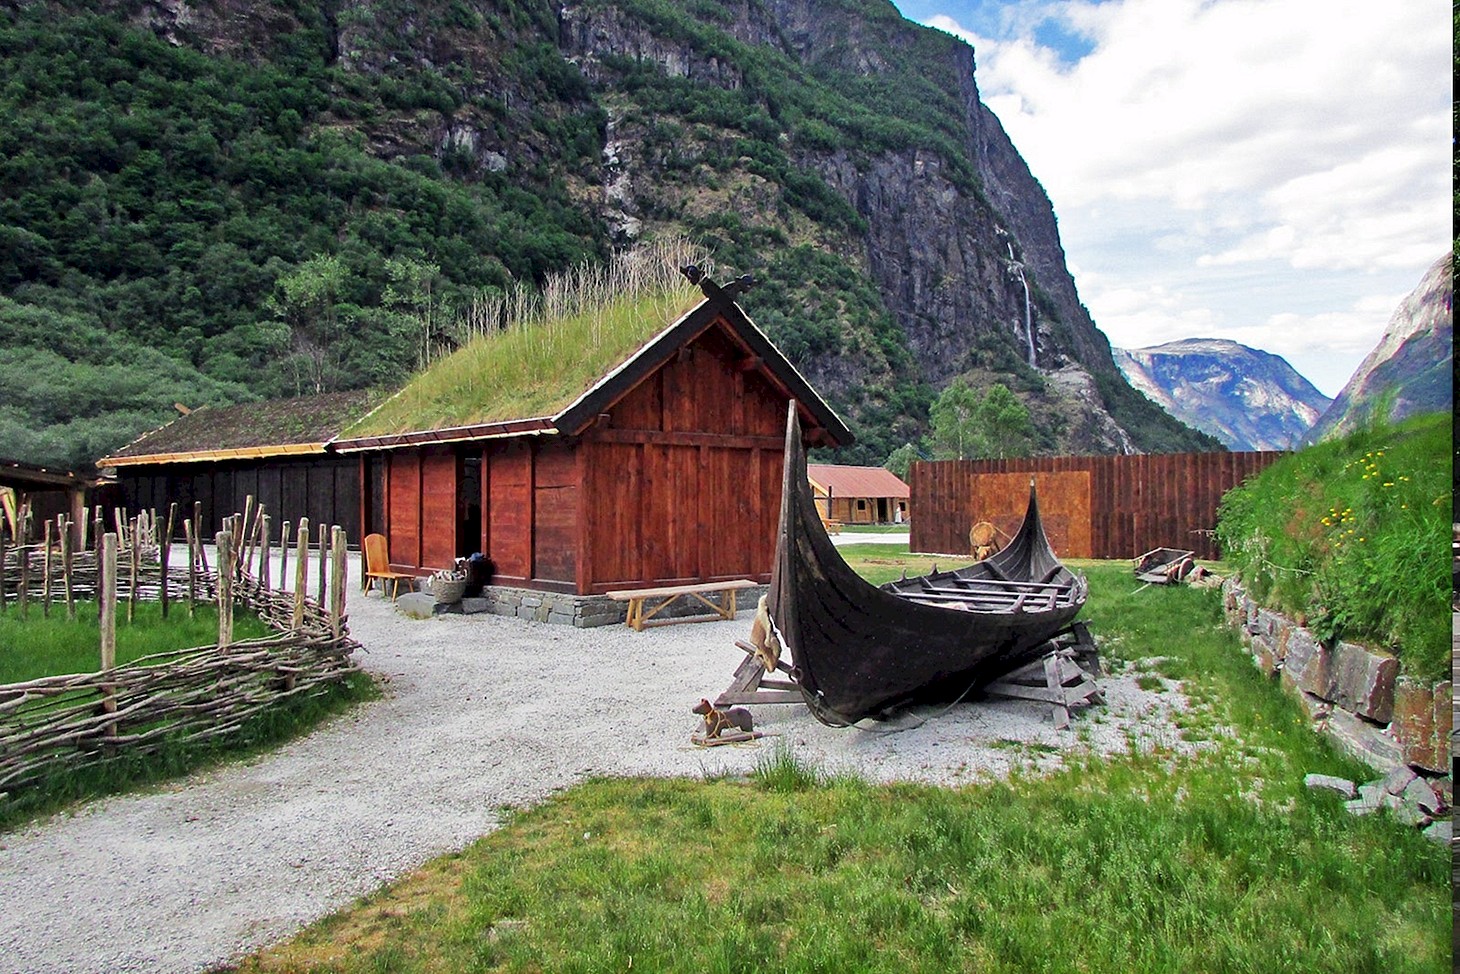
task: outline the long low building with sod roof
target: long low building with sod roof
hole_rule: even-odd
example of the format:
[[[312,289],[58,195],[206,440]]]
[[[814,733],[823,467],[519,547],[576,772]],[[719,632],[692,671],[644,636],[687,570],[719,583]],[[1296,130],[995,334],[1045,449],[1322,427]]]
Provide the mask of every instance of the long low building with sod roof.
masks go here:
[[[612,590],[738,579],[769,581],[778,513],[787,404],[794,399],[806,442],[836,447],[853,441],[849,429],[733,300],[744,282],[720,288],[705,278],[694,291],[681,281],[614,296],[548,320],[491,331],[429,367],[384,401],[359,400],[315,424],[296,421],[289,436],[235,435],[217,420],[236,409],[299,418],[306,402],[330,397],[193,412],[100,462],[116,469],[127,503],[160,508],[169,499],[184,500],[200,463],[216,463],[231,492],[216,492],[218,509],[241,506],[240,484],[254,485],[265,504],[277,475],[281,515],[295,517],[285,485],[298,464],[336,496],[330,522],[346,525],[353,542],[371,531],[386,535],[393,569],[422,576],[479,551],[491,562],[491,585],[589,598]]]
[[[808,464],[808,479],[813,489],[818,507],[824,518],[850,524],[903,523],[909,520],[910,487],[892,472],[880,467]]]

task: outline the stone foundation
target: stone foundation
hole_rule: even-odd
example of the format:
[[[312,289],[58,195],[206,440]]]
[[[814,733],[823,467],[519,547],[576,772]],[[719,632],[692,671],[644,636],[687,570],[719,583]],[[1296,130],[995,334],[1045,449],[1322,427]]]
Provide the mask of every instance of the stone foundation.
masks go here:
[[[625,623],[628,602],[618,602],[601,595],[588,596],[488,585],[479,597],[463,598],[460,602],[435,605],[435,613],[490,614],[546,623],[586,628]],[[654,616],[654,620],[680,618],[707,614],[709,610],[692,597],[683,597]],[[759,598],[769,590],[767,584],[736,591],[738,613],[754,609]]]
[[[1451,682],[1427,685],[1399,675],[1399,662],[1393,655],[1342,641],[1329,648],[1310,631],[1273,611],[1256,605],[1234,577],[1223,583],[1223,605],[1228,623],[1236,627],[1259,669],[1280,679],[1284,687],[1297,697],[1311,719],[1324,728],[1345,751],[1385,774],[1402,765],[1445,776],[1451,772]]]

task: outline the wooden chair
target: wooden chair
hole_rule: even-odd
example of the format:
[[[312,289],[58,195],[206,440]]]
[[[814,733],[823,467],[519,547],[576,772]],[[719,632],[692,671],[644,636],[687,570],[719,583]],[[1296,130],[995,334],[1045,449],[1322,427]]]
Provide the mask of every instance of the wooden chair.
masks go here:
[[[387,541],[383,534],[373,533],[364,537],[364,548],[366,561],[365,582],[365,591],[369,592],[377,579],[381,582],[383,592],[389,584],[392,600],[398,599],[400,582],[404,579],[413,584],[413,576],[392,571],[389,564]]]

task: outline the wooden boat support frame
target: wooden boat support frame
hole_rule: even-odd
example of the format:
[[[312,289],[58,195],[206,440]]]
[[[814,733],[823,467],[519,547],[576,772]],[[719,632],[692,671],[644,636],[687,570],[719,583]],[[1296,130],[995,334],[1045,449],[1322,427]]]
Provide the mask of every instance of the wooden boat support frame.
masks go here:
[[[827,535],[808,482],[795,402],[788,409],[779,533],[767,609],[785,657],[767,672],[752,648],[739,643],[748,655],[715,705],[803,701],[818,719],[833,726],[849,725],[868,717],[883,718],[910,704],[949,702],[980,690],[1062,648],[1056,640],[1067,635],[1088,594],[1088,583],[1065,569],[1051,550],[1040,520],[1033,480],[1025,522],[1002,552],[966,568],[873,586],[846,565]],[[1052,705],[1090,698],[1094,682],[1065,680],[1067,666],[1054,663],[1044,689]]]

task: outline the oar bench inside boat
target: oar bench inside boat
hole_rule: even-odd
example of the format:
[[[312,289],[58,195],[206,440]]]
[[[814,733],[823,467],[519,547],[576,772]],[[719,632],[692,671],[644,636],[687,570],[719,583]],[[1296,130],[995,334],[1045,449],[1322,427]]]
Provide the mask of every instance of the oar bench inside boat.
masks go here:
[[[737,611],[736,591],[754,587],[756,583],[748,579],[733,580],[630,590],[609,591],[605,594],[613,600],[629,602],[626,624],[638,631],[649,625],[660,625],[733,619]],[[714,615],[700,615],[659,619],[651,622],[651,618],[685,595],[696,599],[713,611]],[[645,599],[657,599],[662,601],[645,611]],[[721,603],[717,604],[704,596],[719,592]]]

